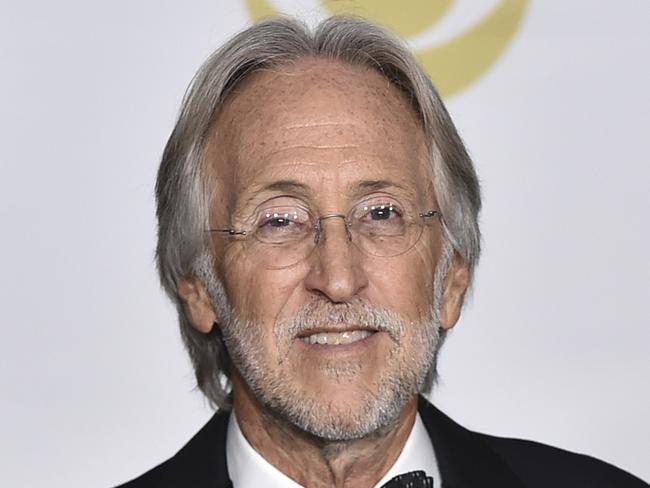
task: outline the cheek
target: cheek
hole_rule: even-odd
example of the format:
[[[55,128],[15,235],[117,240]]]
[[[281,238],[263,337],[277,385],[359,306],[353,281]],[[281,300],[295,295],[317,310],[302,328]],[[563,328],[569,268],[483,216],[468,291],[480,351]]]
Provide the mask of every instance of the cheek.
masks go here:
[[[400,314],[407,321],[419,321],[427,316],[432,301],[433,271],[433,259],[431,255],[415,248],[403,256],[377,263],[369,268],[370,293],[377,296],[370,297],[372,303],[389,308]]]
[[[223,268],[228,295],[239,317],[244,320],[250,320],[270,328],[279,320],[291,315],[292,302],[297,293],[304,274],[300,270],[292,268],[280,270],[270,270],[251,263],[245,256],[244,252],[235,251],[227,254]]]

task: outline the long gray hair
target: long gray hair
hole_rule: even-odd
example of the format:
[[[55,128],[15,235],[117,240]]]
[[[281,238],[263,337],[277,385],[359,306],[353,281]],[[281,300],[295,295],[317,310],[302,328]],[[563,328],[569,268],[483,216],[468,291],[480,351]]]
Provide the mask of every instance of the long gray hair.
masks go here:
[[[237,84],[255,71],[292,62],[305,57],[328,59],[375,69],[402,91],[411,102],[421,122],[430,152],[435,195],[442,214],[445,238],[457,254],[462,258],[472,274],[480,255],[480,237],[478,218],[481,203],[478,181],[470,158],[440,98],[428,77],[405,45],[385,30],[361,19],[345,17],[330,17],[312,30],[298,20],[278,18],[259,23],[236,35],[207,59],[192,81],[185,96],[177,122],[164,150],[156,185],[158,231],[157,262],[162,285],[177,307],[182,336],[193,364],[198,386],[215,408],[228,408],[230,397],[230,360],[215,326],[210,334],[202,334],[192,327],[177,291],[177,284],[183,277],[200,276],[207,262],[211,263],[209,236],[203,231],[208,228],[210,192],[203,156],[211,126],[229,94]]]

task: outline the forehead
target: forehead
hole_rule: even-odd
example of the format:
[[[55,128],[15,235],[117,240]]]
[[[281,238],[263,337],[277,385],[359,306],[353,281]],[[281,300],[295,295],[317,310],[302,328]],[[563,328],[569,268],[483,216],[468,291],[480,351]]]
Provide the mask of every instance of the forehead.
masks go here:
[[[208,160],[220,190],[240,193],[260,189],[279,180],[295,180],[308,187],[324,183],[354,186],[355,182],[371,179],[394,182],[402,186],[411,186],[414,193],[426,181],[430,181],[424,135],[416,113],[404,95],[384,77],[373,70],[332,61],[310,59],[253,74],[230,95],[214,126],[215,130],[209,145]]]

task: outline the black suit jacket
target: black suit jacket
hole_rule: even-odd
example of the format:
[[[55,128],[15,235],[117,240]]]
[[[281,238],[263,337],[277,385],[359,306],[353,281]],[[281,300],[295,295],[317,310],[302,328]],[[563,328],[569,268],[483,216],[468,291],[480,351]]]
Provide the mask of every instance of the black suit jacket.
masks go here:
[[[419,412],[430,437],[434,440],[434,447],[444,488],[641,488],[650,486],[639,479],[613,466],[588,456],[573,453],[534,442],[521,440],[495,437],[473,432],[460,426],[424,399],[420,397]],[[231,487],[226,464],[226,435],[229,415],[226,411],[216,414],[175,456],[136,479],[117,488],[224,488]]]

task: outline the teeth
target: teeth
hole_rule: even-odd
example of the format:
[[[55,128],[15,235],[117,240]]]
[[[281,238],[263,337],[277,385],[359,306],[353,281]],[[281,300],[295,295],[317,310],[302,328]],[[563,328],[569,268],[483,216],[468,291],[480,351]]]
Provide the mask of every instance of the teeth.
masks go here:
[[[338,345],[349,344],[363,339],[371,335],[372,331],[362,330],[356,330],[352,331],[345,331],[340,333],[334,332],[326,332],[313,334],[308,336],[302,337],[300,339],[307,344]]]

